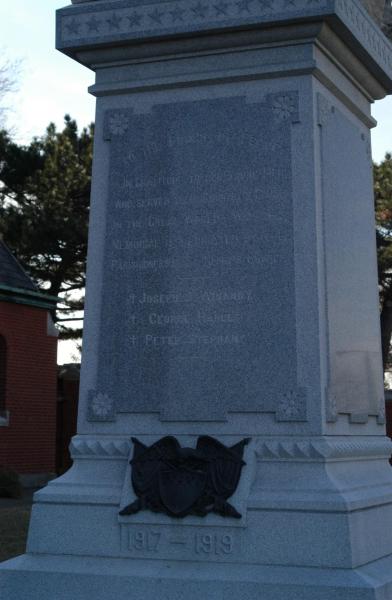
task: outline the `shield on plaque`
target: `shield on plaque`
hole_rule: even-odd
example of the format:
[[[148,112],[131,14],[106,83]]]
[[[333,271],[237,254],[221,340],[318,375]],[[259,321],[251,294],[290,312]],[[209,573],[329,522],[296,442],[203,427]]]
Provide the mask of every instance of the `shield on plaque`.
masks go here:
[[[207,474],[203,472],[179,468],[174,468],[161,471],[159,475],[159,486],[161,501],[168,511],[175,516],[181,516],[189,511],[194,504],[202,495],[205,488],[207,478]]]

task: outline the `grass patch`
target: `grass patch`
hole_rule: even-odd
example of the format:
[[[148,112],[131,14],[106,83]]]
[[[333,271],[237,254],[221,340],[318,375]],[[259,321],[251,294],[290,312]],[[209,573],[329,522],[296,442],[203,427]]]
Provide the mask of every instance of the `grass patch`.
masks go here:
[[[25,552],[28,528],[31,510],[30,506],[0,508],[0,562],[24,553]]]

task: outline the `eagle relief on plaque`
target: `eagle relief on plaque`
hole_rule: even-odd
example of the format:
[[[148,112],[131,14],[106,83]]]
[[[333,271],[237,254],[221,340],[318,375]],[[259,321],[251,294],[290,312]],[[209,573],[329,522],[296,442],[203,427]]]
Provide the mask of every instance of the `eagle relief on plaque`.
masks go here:
[[[131,438],[134,444],[133,458],[130,462],[132,470],[132,485],[137,499],[120,511],[120,515],[131,515],[143,510],[164,513],[172,517],[182,518],[188,515],[205,516],[210,513],[216,513],[224,517],[241,518],[241,514],[228,501],[237,488],[241,475],[242,468],[246,464],[243,460],[244,447],[249,443],[250,439],[246,438],[229,448],[211,436],[199,436],[196,448],[183,448],[175,437],[167,435],[148,447],[135,438]]]

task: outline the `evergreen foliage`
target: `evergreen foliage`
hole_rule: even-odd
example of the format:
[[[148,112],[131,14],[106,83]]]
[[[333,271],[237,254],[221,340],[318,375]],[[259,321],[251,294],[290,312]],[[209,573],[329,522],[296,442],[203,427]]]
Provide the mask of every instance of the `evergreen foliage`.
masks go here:
[[[380,296],[382,347],[383,356],[384,370],[391,364],[391,353],[390,349],[391,345],[392,329],[392,154],[386,154],[385,159],[379,164],[374,165],[374,178],[375,200],[376,224],[377,245],[378,257],[378,268]]]
[[[85,276],[93,139],[93,124],[79,132],[75,121],[66,115],[63,131],[57,131],[54,124],[50,124],[43,138],[35,138],[27,147],[14,143],[5,131],[0,132],[0,234],[27,271],[42,289],[55,296],[61,295],[64,300],[54,317],[62,338],[78,338],[81,334],[81,327],[76,330],[70,326],[71,320],[80,321],[72,313],[83,308],[83,291],[85,283]]]

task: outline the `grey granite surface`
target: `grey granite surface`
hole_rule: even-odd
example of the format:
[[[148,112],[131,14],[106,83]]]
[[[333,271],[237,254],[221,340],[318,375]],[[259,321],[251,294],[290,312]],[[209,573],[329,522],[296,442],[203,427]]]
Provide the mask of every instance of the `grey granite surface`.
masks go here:
[[[344,29],[346,44],[354,43],[358,50],[358,43],[387,75],[392,78],[391,46],[376,24],[358,0],[289,0],[260,1],[256,0],[233,0],[217,3],[189,2],[189,0],[169,0],[150,3],[143,0],[138,0],[130,5],[127,0],[100,0],[58,10],[57,27],[57,47],[73,56],[78,49],[96,46],[181,35],[220,30],[225,31],[242,28],[269,26],[290,20],[294,23],[299,23],[305,19],[324,19],[339,30]]]
[[[293,302],[294,286],[293,233],[291,187],[291,126],[298,121],[298,93],[288,92],[268,95],[262,102],[250,104],[243,98],[194,101],[157,106],[148,114],[134,115],[132,111],[107,111],[104,137],[110,144],[110,210],[108,214],[104,270],[105,274],[98,388],[113,398],[119,412],[158,411],[165,420],[226,420],[228,411],[276,411],[281,420],[303,420],[307,416],[303,398],[292,415],[275,405],[274,398],[287,395],[306,396],[305,390],[297,390],[296,345],[296,320]],[[284,370],[285,384],[281,384],[279,373]],[[285,354],[281,352],[281,339],[285,341]]]
[[[387,37],[392,37],[392,8],[390,0],[360,0],[364,6],[371,16],[383,30]],[[103,0],[72,0],[72,4],[80,4],[86,2],[97,2]]]
[[[84,340],[77,435],[72,442],[73,469],[36,494],[26,555],[0,566],[0,588],[5,600],[85,600],[157,599],[168,600],[392,600],[392,499],[391,444],[385,437],[370,144],[371,102],[392,91],[392,49],[380,30],[358,0],[240,0],[188,1],[102,0],[76,3],[58,12],[58,48],[97,72],[92,90],[97,100]],[[232,500],[243,516],[235,519],[211,513],[174,518],[162,512],[143,510],[130,516],[118,512],[135,499],[130,463],[136,438],[147,446],[168,435],[175,436],[182,448],[194,449],[199,435],[211,435],[229,447],[248,437],[241,477]]]

